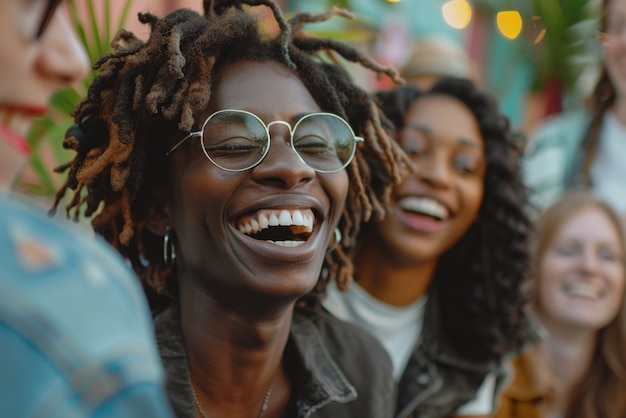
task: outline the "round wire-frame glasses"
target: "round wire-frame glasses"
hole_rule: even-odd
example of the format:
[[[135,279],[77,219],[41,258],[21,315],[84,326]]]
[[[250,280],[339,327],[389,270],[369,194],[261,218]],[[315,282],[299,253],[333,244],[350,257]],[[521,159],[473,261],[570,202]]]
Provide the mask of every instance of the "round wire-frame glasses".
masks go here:
[[[266,124],[256,115],[248,111],[232,109],[222,109],[208,116],[200,130],[191,132],[165,153],[168,157],[190,138],[200,138],[204,154],[214,165],[223,170],[231,172],[239,172],[249,170],[261,163],[269,151],[271,140],[269,129],[274,125],[282,125],[288,128],[290,135],[288,144],[301,160],[319,173],[332,173],[344,169],[354,158],[357,142],[363,142],[363,138],[355,135],[349,124],[342,118],[335,114],[323,112],[306,114],[299,119],[292,128],[289,122],[277,120]],[[208,136],[207,127],[218,131],[226,126],[232,127],[242,120],[239,124],[248,129],[245,136],[240,133],[229,133],[226,140],[221,139],[214,144],[206,144],[205,141]],[[213,126],[221,121],[224,126]],[[326,130],[326,137],[319,133]],[[298,133],[302,131],[306,131],[302,136]],[[249,126],[245,124],[253,124],[256,126]],[[255,133],[255,129],[262,130]]]

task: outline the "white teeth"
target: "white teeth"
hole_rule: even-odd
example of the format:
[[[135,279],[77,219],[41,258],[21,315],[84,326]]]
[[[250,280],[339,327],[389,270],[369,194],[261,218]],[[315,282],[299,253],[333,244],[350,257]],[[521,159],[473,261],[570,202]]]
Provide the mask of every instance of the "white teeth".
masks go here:
[[[281,226],[288,226],[292,225],[292,218],[290,214],[285,210],[281,211],[279,221],[279,222]]]
[[[307,232],[309,233],[313,232],[314,218],[312,211],[308,210],[282,210],[279,212],[267,210],[262,210],[257,213],[257,218],[247,218],[241,221],[237,226],[238,230],[242,233],[248,235],[254,234],[271,227],[278,226],[292,227],[295,226],[301,227],[297,233]],[[287,244],[284,246],[292,246],[301,245],[301,241],[292,241],[298,244]]]
[[[33,118],[30,116],[16,111],[12,111],[4,109],[0,109],[0,123],[9,129],[13,132],[24,137],[26,137],[31,127]]]
[[[304,219],[301,212],[298,210],[297,210],[293,212],[292,221],[294,225],[299,225],[297,226],[304,225],[305,225],[304,220]]]
[[[601,293],[597,287],[591,284],[585,283],[570,283],[566,285],[565,284],[564,289],[565,293],[571,296],[583,297],[591,299],[599,299],[601,295],[599,294]]]
[[[450,215],[448,210],[444,205],[433,199],[425,197],[418,197],[413,196],[409,197],[406,197],[399,200],[398,204],[401,209],[427,215],[432,216],[441,220],[445,220],[449,218]]]
[[[283,247],[296,247],[304,244],[306,242],[304,241],[291,241],[293,240],[279,241],[268,240],[266,241]]]

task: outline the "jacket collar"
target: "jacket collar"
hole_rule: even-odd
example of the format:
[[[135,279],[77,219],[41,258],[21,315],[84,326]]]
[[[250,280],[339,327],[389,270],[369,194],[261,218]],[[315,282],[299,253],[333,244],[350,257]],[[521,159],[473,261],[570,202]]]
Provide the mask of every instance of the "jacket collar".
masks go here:
[[[357,390],[347,379],[326,349],[319,331],[311,319],[295,310],[285,355],[292,359],[296,368],[292,375],[298,417],[307,417],[318,409],[331,402],[345,403],[357,399]],[[177,417],[195,417],[195,408],[187,357],[181,331],[179,304],[174,304],[154,318],[155,331],[160,353],[167,375],[167,392]]]

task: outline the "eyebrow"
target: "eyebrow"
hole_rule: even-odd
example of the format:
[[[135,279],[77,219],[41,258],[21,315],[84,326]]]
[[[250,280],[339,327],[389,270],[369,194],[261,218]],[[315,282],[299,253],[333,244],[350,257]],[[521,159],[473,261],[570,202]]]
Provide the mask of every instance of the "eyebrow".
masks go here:
[[[430,127],[424,125],[418,124],[408,124],[403,128],[408,129],[406,128],[417,130],[426,134],[430,137],[433,137],[435,133],[433,131]],[[460,137],[455,139],[460,144],[481,150],[483,150],[484,147],[476,141],[465,137]]]
[[[298,113],[292,116],[289,121],[290,123],[294,124],[300,120],[304,117],[309,115],[311,114],[318,113],[320,112],[304,112]]]

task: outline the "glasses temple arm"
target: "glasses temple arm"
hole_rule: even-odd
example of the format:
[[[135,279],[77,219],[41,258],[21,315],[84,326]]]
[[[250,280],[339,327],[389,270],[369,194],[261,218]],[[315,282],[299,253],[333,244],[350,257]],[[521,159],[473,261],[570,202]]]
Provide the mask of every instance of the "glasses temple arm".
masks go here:
[[[173,146],[170,150],[165,153],[166,156],[169,156],[177,150],[184,142],[190,138],[195,137],[201,137],[202,135],[202,131],[195,131],[197,132],[192,132],[180,141]]]

